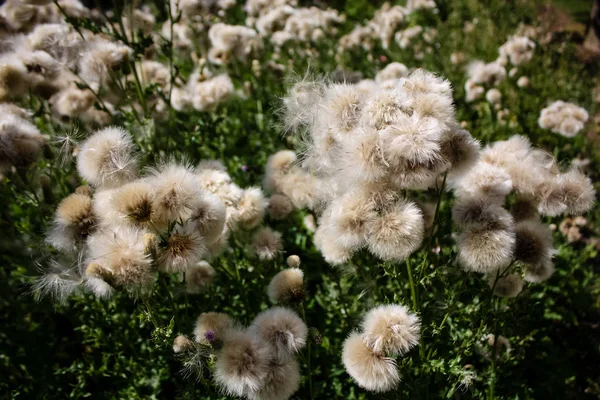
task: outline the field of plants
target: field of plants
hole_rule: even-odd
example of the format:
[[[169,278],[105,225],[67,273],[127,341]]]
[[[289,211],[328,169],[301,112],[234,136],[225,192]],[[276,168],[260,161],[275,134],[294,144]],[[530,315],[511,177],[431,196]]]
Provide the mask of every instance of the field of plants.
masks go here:
[[[590,23],[593,1],[491,0],[319,1],[289,0],[155,0],[151,1],[5,0],[0,11],[0,399],[260,399],[600,399],[600,210],[596,203],[600,174],[600,92],[598,23]]]

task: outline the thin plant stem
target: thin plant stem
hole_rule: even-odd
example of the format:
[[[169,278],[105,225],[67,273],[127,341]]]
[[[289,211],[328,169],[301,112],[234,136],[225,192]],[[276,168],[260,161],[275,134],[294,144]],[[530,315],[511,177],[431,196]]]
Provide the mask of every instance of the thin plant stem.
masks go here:
[[[67,20],[69,19],[69,16],[64,10],[59,3],[58,0],[53,0],[54,5],[58,8],[59,12],[62,14],[66,21]],[[71,24],[81,38],[85,40],[85,38],[77,25],[73,24]]]
[[[447,171],[443,178],[442,184],[437,193],[437,201],[432,222],[432,225],[429,236],[428,244],[427,244],[425,256],[419,268],[419,281],[422,279],[425,272],[425,270],[433,242],[434,238],[434,234],[436,231],[439,214],[439,210],[441,205],[442,196],[446,185],[447,177]]]
[[[141,296],[142,302],[143,302],[150,317],[151,321],[156,329],[158,329],[158,325],[157,320],[156,320],[152,309],[149,303],[147,298],[145,296]]]
[[[419,307],[418,292],[413,277],[412,269],[410,261],[410,258],[407,258],[405,262],[408,276],[411,293],[412,302],[413,306],[415,312],[419,311]],[[425,350],[422,344],[419,347],[419,355],[422,363],[425,359]]]

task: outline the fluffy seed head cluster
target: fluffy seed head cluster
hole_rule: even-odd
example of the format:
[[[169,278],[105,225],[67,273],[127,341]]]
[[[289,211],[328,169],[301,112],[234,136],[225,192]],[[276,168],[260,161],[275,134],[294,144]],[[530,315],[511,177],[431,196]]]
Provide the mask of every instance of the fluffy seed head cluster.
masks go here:
[[[130,134],[122,129],[111,127],[94,132],[80,147],[77,166],[81,176],[96,188],[82,187],[62,201],[57,209],[53,228],[48,236],[48,242],[58,249],[82,253],[86,283],[99,295],[105,295],[109,286],[125,289],[144,290],[152,283],[157,272],[185,273],[188,293],[200,293],[214,280],[215,270],[204,260],[217,256],[227,248],[230,233],[239,229],[253,229],[261,223],[266,211],[267,203],[259,188],[242,189],[233,183],[222,164],[216,161],[202,161],[196,169],[186,164],[166,162],[148,170],[147,175],[139,177]],[[262,228],[269,231],[257,242],[257,249],[264,258],[272,257],[281,250],[279,236],[266,228]]]
[[[538,122],[540,127],[562,135],[566,137],[573,137],[582,130],[589,117],[588,112],[584,109],[574,104],[558,100],[542,110]]]
[[[218,23],[211,26],[208,35],[212,46],[208,55],[210,61],[215,64],[227,64],[234,59],[245,61],[252,55],[261,50],[263,45],[262,40],[255,30],[247,27],[234,25],[229,25],[222,23]]]
[[[499,49],[499,61],[505,65],[508,61],[515,66],[519,66],[528,63],[533,57],[536,45],[531,39],[525,36],[513,36],[504,44]]]
[[[303,81],[294,87],[284,101],[285,117],[290,128],[294,128],[307,145],[300,163],[291,152],[283,151],[272,156],[266,166],[265,189],[288,195],[296,206],[313,208],[321,214],[319,227],[315,235],[315,243],[329,263],[344,264],[358,249],[365,248],[383,260],[400,261],[419,248],[424,232],[423,216],[420,207],[399,193],[407,189],[424,189],[435,186],[438,180],[444,173],[457,174],[468,168],[476,159],[479,146],[469,133],[459,128],[454,116],[452,93],[449,82],[423,70],[416,70],[409,74],[402,64],[393,64],[379,74],[376,82],[353,84],[341,84]],[[303,203],[294,200],[301,186],[314,198]],[[311,185],[298,185],[299,176],[308,177],[301,180]],[[294,191],[285,190],[289,181],[294,182],[290,186]]]
[[[451,180],[457,199],[453,209],[453,220],[461,231],[457,237],[459,263],[467,270],[489,274],[491,285],[495,284],[495,294],[506,297],[516,296],[522,289],[521,277],[516,275],[499,276],[499,272],[517,260],[525,265],[525,280],[536,282],[546,279],[552,274],[553,268],[551,260],[554,254],[551,231],[548,226],[539,222],[539,215],[555,216],[565,213],[575,213],[590,210],[595,198],[595,192],[589,179],[575,168],[561,173],[554,158],[541,150],[532,148],[530,142],[524,136],[514,136],[508,140],[495,142],[482,150],[480,159],[468,173]],[[517,198],[509,213],[504,207],[507,197],[512,192]]]
[[[330,37],[337,33],[337,26],[346,19],[334,9],[321,9],[317,7],[297,7],[297,2],[284,0],[270,1],[261,0],[256,2],[247,1],[246,8],[248,14],[246,25],[250,27],[254,27],[265,40],[269,40],[275,46],[275,54],[278,55],[285,44],[291,42],[315,42],[324,37]]]
[[[388,49],[394,41],[400,48],[405,49],[409,47],[413,39],[421,34],[426,30],[431,30],[428,35],[426,42],[432,42],[435,35],[434,29],[424,28],[420,25],[412,26],[408,26],[411,14],[419,11],[428,10],[435,13],[437,10],[435,2],[430,0],[424,0],[412,1],[407,2],[406,6],[392,5],[388,2],[384,3],[375,13],[373,18],[367,21],[365,25],[356,25],[354,29],[349,33],[341,37],[338,43],[338,51],[342,52],[348,50],[360,48],[368,51],[373,49],[376,43],[380,43],[383,48]],[[420,46],[414,46],[415,56],[422,52]]]
[[[509,38],[507,42],[500,47],[498,53],[498,57],[495,61],[488,63],[478,60],[472,61],[467,68],[467,79],[464,87],[466,94],[466,101],[471,102],[481,98],[484,94],[487,101],[496,106],[496,110],[500,110],[500,106],[501,92],[495,87],[501,82],[505,80],[507,76],[514,77],[518,72],[517,67],[521,66],[529,62],[533,57],[536,45],[529,37],[525,36],[516,35]],[[517,87],[525,87],[529,85],[529,79],[523,76],[518,79]],[[510,62],[514,67],[507,74],[507,66]]]
[[[250,399],[288,400],[299,388],[300,377],[299,366],[296,355],[306,344],[308,336],[308,328],[299,316],[291,308],[275,307],[259,313],[249,327],[245,328],[225,314],[221,313],[211,312],[201,314],[196,323],[194,334],[197,342],[212,346],[215,350],[216,356],[214,379],[218,386],[228,394]]]
[[[489,89],[493,88],[505,79],[507,74],[505,68],[501,62],[495,61],[487,64],[481,61],[474,61],[469,64],[467,71],[468,78],[465,83],[466,99],[467,102],[473,101],[479,98]]]
[[[343,348],[342,359],[347,372],[359,385],[367,390],[375,392],[384,392],[394,389],[400,381],[400,377],[394,357],[404,354],[418,344],[420,335],[420,320],[403,305],[390,304],[373,308],[365,316],[362,323],[362,332],[354,332],[345,340]]]

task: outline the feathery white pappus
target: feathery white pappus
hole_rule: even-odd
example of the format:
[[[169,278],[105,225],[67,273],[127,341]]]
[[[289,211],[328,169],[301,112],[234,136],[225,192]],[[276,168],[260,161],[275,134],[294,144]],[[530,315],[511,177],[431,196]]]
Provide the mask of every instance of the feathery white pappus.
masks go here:
[[[183,272],[193,265],[200,261],[207,251],[204,239],[200,235],[196,230],[194,225],[189,222],[184,225],[176,225],[173,230],[169,233],[165,244],[159,247],[157,257],[158,268],[162,271],[168,273],[177,272]]]
[[[342,356],[342,360],[346,370],[351,377],[362,387],[367,390],[375,392],[383,392],[391,390],[397,386],[400,381],[400,376],[394,359],[375,352],[365,344],[362,333],[354,332],[344,342]]]
[[[194,334],[196,342],[204,342],[208,340],[206,336],[207,332],[211,332],[214,340],[223,340],[224,336],[227,331],[236,327],[236,322],[227,314],[216,312],[205,312],[200,315],[195,323]]]
[[[280,232],[275,231],[269,227],[262,227],[255,232],[252,238],[252,248],[256,256],[261,260],[270,260],[276,257],[276,255],[282,251],[283,247]]]
[[[377,353],[392,355],[402,355],[418,344],[420,336],[420,321],[419,317],[409,311],[406,306],[395,304],[377,306],[370,310],[364,317],[362,324],[364,335],[364,340],[368,347]]]
[[[97,187],[116,187],[134,179],[137,174],[137,161],[133,153],[133,144],[130,133],[121,128],[117,127],[108,127],[94,133],[82,143],[80,150],[77,157],[77,169],[80,175],[91,185]]]
[[[255,395],[263,387],[268,376],[269,370],[270,353],[272,350],[269,346],[248,332],[232,329],[225,331],[223,339],[223,347],[217,354],[217,359],[215,363],[214,376],[215,381],[228,395],[236,395],[241,397]]]
[[[276,303],[295,301],[301,300],[304,296],[304,276],[303,271],[295,267],[291,267],[278,272],[271,280],[267,289],[267,293],[271,302]]]
[[[574,137],[577,133],[583,129],[589,117],[588,111],[574,104],[558,100],[541,110],[541,113],[538,122],[540,127],[562,135],[568,137]]]
[[[97,265],[99,269],[106,271],[117,286],[134,290],[143,290],[153,283],[155,276],[150,255],[146,251],[144,236],[145,232],[141,229],[125,226],[121,226],[110,230],[100,229],[87,238],[88,256],[88,261]]]
[[[81,194],[73,193],[61,201],[56,209],[53,227],[47,238],[48,242],[57,249],[71,251],[84,244],[89,235],[95,231],[98,225],[98,219],[93,209],[91,197]]]
[[[279,307],[273,307],[258,314],[248,329],[249,333],[259,338],[269,345],[275,359],[279,361],[284,361],[293,356],[306,345],[308,330],[307,326],[297,314],[289,308]]]

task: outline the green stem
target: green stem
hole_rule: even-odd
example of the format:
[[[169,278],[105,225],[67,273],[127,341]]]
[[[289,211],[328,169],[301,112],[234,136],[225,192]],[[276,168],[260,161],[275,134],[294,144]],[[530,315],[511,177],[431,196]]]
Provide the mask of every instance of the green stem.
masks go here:
[[[412,302],[414,311],[417,312],[419,311],[419,305],[417,288],[414,281],[413,276],[412,270],[410,262],[410,258],[407,258],[405,264],[406,262],[406,267],[408,276],[411,293]],[[425,350],[422,344],[419,347],[419,355],[422,363],[425,359]]]
[[[443,195],[446,184],[447,178],[447,171],[443,178],[442,184],[437,193],[437,200],[433,218],[432,225],[429,236],[428,244],[427,244],[425,256],[419,268],[419,279],[422,279],[425,272],[427,265],[428,258],[433,244],[434,234],[436,230],[436,226],[438,219],[440,206],[441,206],[442,195]]]
[[[156,319],[155,318],[152,308],[151,308],[147,298],[143,296],[141,296],[142,302],[143,302],[150,317],[151,321],[156,329],[158,329],[158,324]]]

